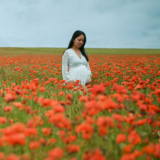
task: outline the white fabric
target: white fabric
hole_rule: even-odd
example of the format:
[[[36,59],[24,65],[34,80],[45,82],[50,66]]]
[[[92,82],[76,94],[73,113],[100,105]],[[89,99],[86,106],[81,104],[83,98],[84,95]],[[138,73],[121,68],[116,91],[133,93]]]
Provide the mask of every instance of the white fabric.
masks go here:
[[[64,53],[62,59],[62,74],[64,81],[65,79],[67,83],[68,82],[71,80],[76,81],[76,80],[80,80],[81,82],[81,84],[85,85],[85,83],[89,80],[91,73],[90,67],[86,59],[82,54],[81,52],[81,60],[78,56],[73,49],[69,48],[71,49],[67,49]],[[68,72],[68,68],[69,66],[69,70]]]

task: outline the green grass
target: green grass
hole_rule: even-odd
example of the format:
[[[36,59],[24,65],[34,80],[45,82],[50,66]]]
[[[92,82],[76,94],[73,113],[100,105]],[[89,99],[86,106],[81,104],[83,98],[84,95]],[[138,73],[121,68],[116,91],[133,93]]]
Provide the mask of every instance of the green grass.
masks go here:
[[[63,54],[63,52],[67,49],[65,48],[31,48],[9,47],[1,47],[0,50],[0,55],[12,55],[29,54],[59,54]],[[87,53],[90,54],[160,54],[160,49],[132,49],[134,48],[128,49],[122,49],[116,48],[118,49],[112,48],[86,48]]]
[[[18,123],[24,124],[29,129],[28,122],[36,123],[37,135],[30,135],[29,137],[25,137],[26,145],[22,146],[18,144],[12,146],[8,144],[0,145],[0,152],[3,152],[7,156],[11,153],[21,156],[20,159],[26,159],[21,157],[24,154],[28,155],[30,160],[43,160],[48,156],[48,152],[57,147],[62,148],[64,153],[62,160],[68,160],[75,157],[79,160],[82,159],[83,155],[89,151],[94,151],[97,147],[107,159],[114,160],[112,159],[119,160],[123,155],[124,147],[131,143],[128,138],[123,142],[119,144],[116,140],[117,135],[124,133],[127,137],[131,135],[131,130],[135,130],[142,140],[142,143],[138,143],[133,147],[132,154],[136,149],[141,151],[149,144],[158,145],[160,136],[156,132],[158,129],[159,119],[159,112],[155,113],[160,106],[154,91],[160,87],[158,81],[160,77],[158,73],[160,69],[159,60],[160,55],[146,56],[121,56],[120,54],[127,54],[139,53],[150,54],[155,53],[154,50],[138,50],[134,53],[135,49],[87,49],[88,53],[92,53],[90,64],[92,71],[92,85],[101,83],[106,84],[110,83],[100,95],[95,97],[89,92],[84,96],[88,96],[88,105],[79,101],[79,97],[84,94],[81,90],[75,91],[67,89],[60,82],[61,79],[62,81],[61,66],[56,67],[57,64],[61,64],[61,55],[65,48],[1,48],[0,51],[0,73],[1,77],[0,86],[0,118],[5,117],[8,121],[4,123],[0,119],[0,142],[6,140],[6,137],[3,137],[2,130],[8,128],[12,130],[12,126]],[[37,99],[43,98],[42,97],[53,101],[58,100],[61,105],[65,108],[64,117],[72,125],[72,129],[61,128],[56,126],[57,122],[49,122],[49,118],[45,115],[49,111],[56,111],[51,116],[53,119],[59,112],[56,108],[60,106],[54,102],[52,106],[47,107]],[[83,139],[81,133],[76,133],[76,128],[81,124],[86,123],[90,123],[87,117],[93,119],[93,124],[90,124],[94,131],[90,139]],[[136,125],[123,120],[121,123],[113,118],[113,114],[120,114],[124,119],[131,117],[131,111],[133,112],[132,116],[135,116],[135,122],[145,119],[149,122],[142,125]],[[105,127],[107,131],[106,135],[100,136],[100,129],[97,123],[98,119],[103,117],[111,118],[114,122],[114,126],[110,126],[111,122],[109,118],[107,123],[101,124],[101,127]],[[136,92],[128,89],[127,83],[129,85],[133,84],[135,88],[141,80],[146,83],[144,88]],[[39,141],[42,136],[45,141],[38,149],[29,149],[30,142],[35,141]],[[76,136],[76,142],[64,142],[61,137],[58,131],[65,131],[64,139],[74,135]],[[145,115],[141,113],[138,102],[147,106],[147,108],[158,107],[152,112],[145,111]],[[75,153],[69,153],[67,149],[68,143],[71,144],[80,146],[80,150]],[[8,92],[11,93],[17,97],[16,101],[6,102],[5,97]],[[48,136],[45,136],[42,130],[44,128],[50,128],[52,133]],[[23,109],[16,108],[14,102],[19,102],[23,104]],[[49,144],[47,143],[50,138],[54,138],[58,141],[54,144]],[[3,109],[8,106],[11,106],[13,110],[8,113]],[[116,92],[114,85],[115,79],[122,88],[118,87]],[[137,160],[146,160],[146,154],[143,155],[137,158]],[[111,110],[112,106],[114,101],[117,105],[116,109]],[[35,86],[33,82],[38,78],[39,86]],[[120,93],[118,92],[125,88],[129,93]],[[72,95],[72,100],[66,99],[68,93]],[[103,53],[110,54],[112,55],[105,55],[97,56],[98,53]],[[50,78],[56,78],[60,81],[54,84],[55,81]],[[44,87],[45,91],[40,93],[40,87]],[[64,122],[63,118],[59,118],[59,122],[63,124]],[[41,118],[36,122],[35,115]],[[44,123],[42,125],[38,125],[41,119]],[[122,82],[127,82],[123,89]],[[99,111],[94,115],[92,115],[93,111]],[[152,160],[157,158],[149,155]],[[63,91],[64,95],[60,96],[58,95]],[[9,124],[11,119],[13,120],[13,124]],[[108,108],[103,108],[108,105],[112,105]],[[145,143],[146,138],[148,138],[149,142]],[[109,95],[113,101],[108,100]],[[20,95],[15,91],[21,91]],[[135,95],[137,100],[132,99]],[[151,86],[156,88],[151,90]],[[106,76],[107,71],[110,75]],[[104,97],[106,101],[102,102]],[[69,106],[67,101],[71,102]],[[60,54],[58,55],[52,55],[50,54]],[[54,61],[55,65],[51,65]],[[148,78],[150,81],[146,82]],[[85,106],[91,106],[89,108]],[[147,102],[149,100],[152,102]]]

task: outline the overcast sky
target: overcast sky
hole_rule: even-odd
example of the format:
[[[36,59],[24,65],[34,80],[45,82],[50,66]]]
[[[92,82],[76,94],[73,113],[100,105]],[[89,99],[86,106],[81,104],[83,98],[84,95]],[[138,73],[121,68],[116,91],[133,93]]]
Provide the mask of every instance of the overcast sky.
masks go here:
[[[160,48],[160,0],[83,0],[85,1],[79,0],[0,0],[0,47],[67,47],[74,31],[79,30],[84,31],[87,37],[87,42],[85,47],[94,48]]]

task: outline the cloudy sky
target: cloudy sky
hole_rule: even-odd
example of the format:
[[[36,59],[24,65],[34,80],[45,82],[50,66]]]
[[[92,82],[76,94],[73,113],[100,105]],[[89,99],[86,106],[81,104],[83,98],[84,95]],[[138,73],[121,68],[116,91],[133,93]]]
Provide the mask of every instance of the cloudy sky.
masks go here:
[[[87,0],[81,1],[83,0],[0,0],[0,47],[67,47],[71,37],[75,30],[80,30],[84,31],[87,37],[87,42],[85,47],[92,48],[160,48],[160,0]]]

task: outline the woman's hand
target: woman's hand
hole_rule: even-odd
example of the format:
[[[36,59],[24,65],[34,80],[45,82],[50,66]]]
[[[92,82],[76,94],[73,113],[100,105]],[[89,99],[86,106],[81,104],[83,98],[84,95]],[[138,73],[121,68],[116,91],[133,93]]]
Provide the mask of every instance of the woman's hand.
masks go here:
[[[68,82],[73,83],[76,81],[71,80]]]
[[[90,84],[92,80],[91,79],[91,75],[90,78],[86,83],[85,85],[89,85]]]

